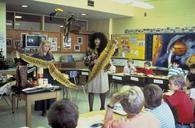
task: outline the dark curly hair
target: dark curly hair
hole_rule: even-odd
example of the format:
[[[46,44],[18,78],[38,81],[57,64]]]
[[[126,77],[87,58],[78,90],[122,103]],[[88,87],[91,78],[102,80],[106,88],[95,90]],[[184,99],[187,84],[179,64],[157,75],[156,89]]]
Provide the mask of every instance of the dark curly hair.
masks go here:
[[[151,63],[149,61],[145,61],[147,62],[143,63],[149,66],[151,66]]]
[[[99,56],[106,46],[108,42],[107,38],[106,37],[103,33],[99,32],[97,32],[93,33],[91,36],[90,34],[89,42],[90,40],[89,46],[91,49],[95,49],[95,45],[96,47],[95,43],[95,39],[98,39],[96,38],[100,39],[100,45],[98,49],[97,48],[98,53],[98,57]]]

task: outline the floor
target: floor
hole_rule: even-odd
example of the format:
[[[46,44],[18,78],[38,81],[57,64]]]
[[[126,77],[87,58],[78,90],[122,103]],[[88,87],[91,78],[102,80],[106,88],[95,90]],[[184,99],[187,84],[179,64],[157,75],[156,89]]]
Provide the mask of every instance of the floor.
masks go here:
[[[18,128],[24,126],[25,126],[25,104],[23,101],[19,101],[19,106],[16,110],[14,114],[12,114],[11,109],[11,102],[9,106],[6,103],[2,98],[0,101],[0,128]],[[69,99],[71,99],[74,103],[78,105],[79,109],[79,113],[83,113],[88,112],[89,108],[88,107],[88,100],[86,95],[84,95],[83,91],[76,92],[75,90],[68,90],[72,93],[69,93]],[[35,128],[49,128],[46,116],[44,117],[41,116],[41,112],[39,112],[32,110],[32,127]],[[97,95],[95,96],[94,105],[94,111],[98,111],[100,107],[100,104],[99,95]],[[108,95],[106,100],[106,104],[109,102],[110,96]],[[63,94],[62,92],[61,94]]]

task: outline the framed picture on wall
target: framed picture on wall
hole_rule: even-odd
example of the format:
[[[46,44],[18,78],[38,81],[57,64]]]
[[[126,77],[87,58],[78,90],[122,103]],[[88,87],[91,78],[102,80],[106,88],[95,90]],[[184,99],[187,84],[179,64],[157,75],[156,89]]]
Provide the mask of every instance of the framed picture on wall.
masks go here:
[[[50,42],[51,46],[51,51],[57,51],[57,38],[55,37],[49,37],[48,40]]]
[[[63,41],[64,41],[63,44],[63,48],[66,49],[71,49],[71,37],[65,38],[65,35]]]
[[[8,47],[12,47],[12,39],[11,38],[7,38],[6,41],[6,46]]]
[[[80,52],[80,45],[74,45],[74,49],[76,52]]]
[[[82,44],[83,42],[83,37],[82,36],[78,36],[77,39],[77,44]]]

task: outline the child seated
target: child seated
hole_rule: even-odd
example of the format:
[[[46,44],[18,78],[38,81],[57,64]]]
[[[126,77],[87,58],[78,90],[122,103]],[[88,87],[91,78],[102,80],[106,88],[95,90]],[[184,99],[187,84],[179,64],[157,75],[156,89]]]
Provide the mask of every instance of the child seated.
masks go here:
[[[143,73],[148,76],[149,75],[153,75],[153,70],[151,68],[151,63],[148,61],[147,60],[144,64],[144,68]]]
[[[124,74],[134,74],[136,71],[136,69],[134,65],[132,64],[134,63],[133,60],[129,59],[128,59],[127,64],[128,65],[124,66],[123,71]]]
[[[193,106],[189,96],[187,95],[183,89],[184,85],[185,87],[185,82],[183,77],[182,76],[174,75],[169,78],[169,89],[173,92],[171,93],[169,92],[164,94],[163,98],[169,105],[172,110],[173,113],[175,117],[176,123],[176,128],[190,128],[190,122],[191,124],[194,120],[193,113]]]
[[[173,47],[170,51],[170,53],[168,59],[168,77],[171,77],[173,75],[179,75],[184,76],[184,72],[183,71],[180,67],[179,69],[179,61],[175,60],[172,60],[171,62],[171,57],[175,50],[174,49]]]

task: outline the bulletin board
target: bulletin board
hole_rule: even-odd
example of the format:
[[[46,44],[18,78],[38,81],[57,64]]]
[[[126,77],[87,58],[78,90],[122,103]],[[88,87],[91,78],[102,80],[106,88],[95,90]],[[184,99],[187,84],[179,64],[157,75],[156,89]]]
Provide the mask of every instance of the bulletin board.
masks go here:
[[[136,34],[120,35],[114,35],[111,37],[117,39],[119,43],[118,42],[118,47],[114,54],[115,57],[123,57],[127,58],[136,59],[144,60],[145,58],[145,34],[143,33],[136,33]]]

